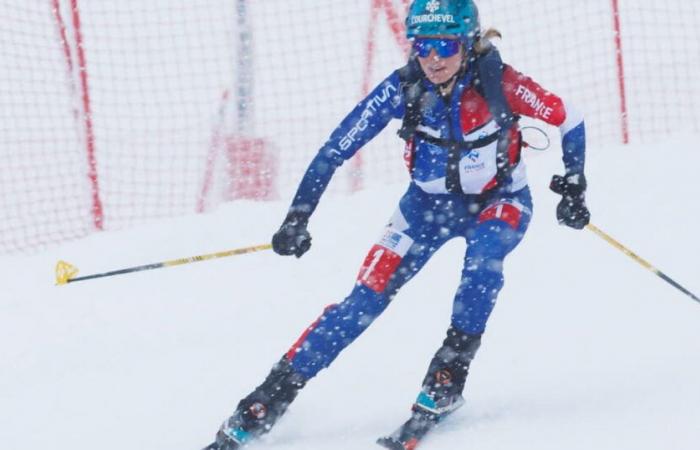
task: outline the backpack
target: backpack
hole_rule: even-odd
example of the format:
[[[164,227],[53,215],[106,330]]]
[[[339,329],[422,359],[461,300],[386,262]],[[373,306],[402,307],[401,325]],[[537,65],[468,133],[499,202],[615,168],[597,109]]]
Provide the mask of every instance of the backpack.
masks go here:
[[[444,148],[448,150],[448,163],[446,177],[446,185],[448,192],[462,194],[458,168],[462,152],[486,146],[497,140],[497,171],[496,178],[498,187],[509,184],[512,171],[519,161],[509,163],[508,150],[511,143],[509,132],[518,119],[512,112],[504,95],[502,82],[503,64],[498,52],[492,45],[487,51],[472,58],[467,70],[472,70],[475,90],[486,100],[490,112],[500,129],[497,133],[471,142],[456,141],[451,139],[436,138],[417,130],[423,114],[422,107],[424,96],[427,92],[423,83],[424,75],[417,61],[413,58],[403,67],[398,70],[402,93],[405,99],[406,109],[402,125],[397,134],[407,142],[407,149],[411,149],[407,157],[407,163],[412,170],[412,147],[416,137]]]

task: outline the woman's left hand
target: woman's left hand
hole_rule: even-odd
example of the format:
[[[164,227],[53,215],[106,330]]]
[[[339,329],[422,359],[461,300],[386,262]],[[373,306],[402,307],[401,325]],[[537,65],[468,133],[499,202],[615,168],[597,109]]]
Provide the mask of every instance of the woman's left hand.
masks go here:
[[[587,186],[585,176],[582,174],[570,174],[563,177],[558,175],[554,175],[550,184],[550,189],[556,193],[562,195],[562,199],[559,203],[556,210],[558,222],[575,229],[582,229],[590,223],[590,213],[585,202],[585,193]]]

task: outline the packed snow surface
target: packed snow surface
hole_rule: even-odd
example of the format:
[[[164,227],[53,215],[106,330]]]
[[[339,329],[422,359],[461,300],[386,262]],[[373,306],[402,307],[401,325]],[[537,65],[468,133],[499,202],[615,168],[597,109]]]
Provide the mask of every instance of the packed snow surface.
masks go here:
[[[284,215],[290,198],[271,203],[236,202],[209,214],[164,221],[135,229],[98,234],[36,255],[0,258],[0,448],[16,450],[198,450],[211,440],[219,425],[326,305],[342,300],[352,289],[360,263],[393,211],[406,186],[394,185],[346,196],[326,195],[310,224],[314,247],[302,258],[280,257],[269,251],[55,287],[52,269],[59,258],[79,266],[82,275],[268,242]],[[536,214],[524,241],[506,261],[506,281],[468,380],[465,405],[424,442],[423,449],[534,450],[696,450],[700,439],[700,305],[592,233],[558,226],[554,214],[557,196],[547,190],[550,175],[562,172],[558,153],[527,153]],[[457,287],[465,244],[457,239],[443,248],[364,335],[306,387],[276,428],[255,447],[261,449],[342,450],[374,448],[375,438],[391,431],[407,417],[432,354],[439,347],[449,322],[452,297]],[[676,138],[655,144],[589,148],[587,169],[592,222],[696,294],[700,292],[698,224],[700,220],[697,173],[700,157],[693,139]]]

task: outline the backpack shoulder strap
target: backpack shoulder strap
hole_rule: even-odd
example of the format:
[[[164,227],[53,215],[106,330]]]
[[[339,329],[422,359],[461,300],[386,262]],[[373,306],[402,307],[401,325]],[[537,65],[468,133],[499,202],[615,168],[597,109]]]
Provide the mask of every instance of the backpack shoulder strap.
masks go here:
[[[415,59],[411,59],[406,66],[400,68],[398,72],[401,85],[401,92],[404,97],[406,108],[402,125],[397,134],[406,141],[412,139],[420,122],[422,114],[421,104],[423,95],[426,91],[422,81],[422,72]]]
[[[509,183],[512,172],[516,163],[511,165],[508,151],[511,143],[510,134],[513,124],[517,122],[518,118],[512,111],[505,97],[503,86],[503,72],[504,66],[498,50],[490,44],[486,52],[479,55],[476,59],[477,78],[476,85],[477,91],[483,96],[487,103],[491,114],[494,120],[499,126],[497,150],[497,173],[496,178],[499,185],[504,185]]]
[[[475,61],[476,67],[476,87],[479,93],[483,96],[487,103],[491,114],[501,129],[509,129],[517,119],[514,115],[505,97],[503,86],[503,74],[504,66],[499,53],[495,47],[491,46],[486,52],[478,56]]]

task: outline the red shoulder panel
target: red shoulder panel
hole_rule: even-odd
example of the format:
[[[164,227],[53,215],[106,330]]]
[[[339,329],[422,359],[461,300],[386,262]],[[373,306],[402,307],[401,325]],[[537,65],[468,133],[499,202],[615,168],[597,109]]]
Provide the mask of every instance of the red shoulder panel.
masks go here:
[[[506,64],[503,75],[504,91],[507,100],[512,110],[516,114],[526,116],[541,120],[551,125],[559,126],[566,120],[566,111],[561,98],[545,89],[532,79],[515,70]]]

